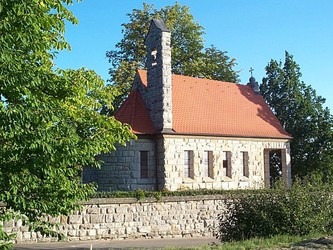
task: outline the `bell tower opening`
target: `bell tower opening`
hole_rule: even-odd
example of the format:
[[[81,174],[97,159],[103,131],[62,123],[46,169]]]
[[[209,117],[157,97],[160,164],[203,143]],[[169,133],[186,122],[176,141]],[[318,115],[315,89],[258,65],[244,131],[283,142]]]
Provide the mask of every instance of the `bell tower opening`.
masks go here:
[[[157,49],[155,48],[153,48],[151,52],[151,66],[156,66],[157,64]]]

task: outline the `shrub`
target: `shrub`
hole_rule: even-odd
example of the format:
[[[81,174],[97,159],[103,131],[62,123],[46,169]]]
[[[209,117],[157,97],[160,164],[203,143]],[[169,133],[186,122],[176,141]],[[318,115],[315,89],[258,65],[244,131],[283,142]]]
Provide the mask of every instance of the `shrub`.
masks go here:
[[[226,201],[226,210],[219,215],[219,225],[217,233],[217,237],[222,241],[242,240],[257,237],[268,237],[285,234],[290,235],[306,235],[312,233],[326,233],[332,231],[333,210],[331,193],[329,185],[323,184],[318,178],[303,180],[295,180],[290,189],[285,189],[281,180],[271,189],[260,190],[255,193],[249,193],[239,194]]]

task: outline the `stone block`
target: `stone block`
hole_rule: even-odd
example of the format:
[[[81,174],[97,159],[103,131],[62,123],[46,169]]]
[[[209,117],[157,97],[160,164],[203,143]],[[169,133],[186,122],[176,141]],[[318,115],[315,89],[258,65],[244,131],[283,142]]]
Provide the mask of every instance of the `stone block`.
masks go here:
[[[37,238],[37,233],[35,232],[31,232],[31,238],[32,240],[36,240]]]
[[[85,241],[93,239],[92,238],[88,236],[83,236],[79,237],[80,242],[81,241]]]
[[[67,233],[68,236],[73,237],[78,236],[78,234],[76,230],[68,230]]]
[[[39,230],[37,233],[37,238],[39,238],[39,239],[44,237],[44,235],[42,235],[42,234]]]
[[[82,216],[80,215],[70,215],[68,218],[69,225],[70,224],[81,224],[82,222]]]
[[[92,224],[86,223],[88,224],[82,223],[84,224],[79,225],[79,229],[81,230],[86,229],[92,229],[94,224]]]
[[[88,208],[87,210],[87,214],[99,214],[100,210],[99,208]]]
[[[176,224],[172,224],[171,227],[171,232],[174,234],[179,234],[180,230],[180,225]]]
[[[81,237],[87,236],[87,230],[79,230],[78,232],[78,236]]]
[[[115,208],[115,213],[127,213],[128,211],[128,207],[127,207],[124,205],[120,206]]]
[[[106,214],[105,217],[105,222],[108,223],[112,223],[113,221],[113,214]]]
[[[21,227],[23,225],[23,221],[20,219],[19,218],[16,222],[16,227]]]
[[[85,215],[82,216],[83,222],[83,224],[89,224],[90,222],[90,215],[85,214]]]
[[[133,221],[133,213],[126,213],[124,217],[124,222],[129,222]]]
[[[169,224],[165,224],[163,225],[159,225],[157,229],[159,233],[168,232],[168,234],[171,230],[171,225]]]
[[[16,238],[15,238],[17,243],[21,243],[23,238],[23,233],[21,232],[17,232],[16,234]]]
[[[204,223],[197,223],[195,224],[194,225],[194,229],[201,230],[205,229],[204,228]]]
[[[151,226],[142,226],[137,228],[137,232],[142,233],[150,233],[151,231]]]
[[[106,211],[107,214],[111,214],[115,213],[115,208],[114,207],[110,207],[108,208],[107,209],[107,213]]]
[[[23,232],[22,237],[23,240],[30,240],[31,238],[31,232]]]
[[[88,230],[88,236],[96,236],[97,234],[96,230]]]
[[[114,214],[113,217],[113,221],[116,222],[124,222],[125,220],[125,215],[123,214]]]
[[[114,229],[114,231],[118,236],[119,237],[124,237],[125,235],[125,228],[123,226],[119,227],[119,226],[115,228],[117,229]]]
[[[61,215],[60,218],[60,223],[63,224],[67,224],[68,218],[67,216]]]
[[[101,214],[91,214],[90,217],[90,222],[94,224],[99,223],[104,223],[105,221],[105,215]]]
[[[29,226],[27,225],[23,226],[21,226],[20,229],[21,232],[28,232],[29,230]]]
[[[125,230],[125,234],[129,235],[137,233],[137,228],[135,227],[126,227]]]
[[[15,222],[12,218],[11,220],[6,221],[3,223],[3,227],[6,228],[11,228],[15,226]]]

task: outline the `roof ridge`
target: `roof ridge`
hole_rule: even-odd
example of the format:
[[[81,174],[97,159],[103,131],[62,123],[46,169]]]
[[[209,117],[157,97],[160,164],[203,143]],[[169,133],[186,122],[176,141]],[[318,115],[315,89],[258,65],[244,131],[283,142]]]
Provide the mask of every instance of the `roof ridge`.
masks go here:
[[[142,98],[141,94],[138,89],[133,89],[130,93],[128,97],[123,103],[115,115],[115,118],[124,124],[125,123],[130,125],[133,132],[139,134],[155,134],[155,129],[150,117],[148,111]]]
[[[131,122],[132,124],[136,121],[133,120],[135,120],[135,116],[137,108],[136,110],[135,107],[132,111],[131,116]],[[136,90],[136,94],[135,92],[133,99],[134,97],[134,103],[136,103],[137,99],[138,90],[137,92]]]
[[[123,110],[127,110],[125,109],[129,104],[129,99],[128,97],[129,97],[131,93],[129,95],[123,103],[122,104],[119,109],[115,112],[114,116],[117,120],[117,117],[121,116],[121,114],[125,111]]]
[[[241,83],[232,82],[220,80],[214,79],[204,78],[192,76],[185,75],[172,73],[172,76],[188,78],[195,79],[202,81],[219,82],[224,83],[237,84],[235,85],[247,86],[247,84]],[[140,69],[138,68],[137,70],[141,79],[141,75],[140,72],[144,73],[142,74],[147,74],[147,70],[145,69]],[[147,79],[143,79],[145,80],[144,84],[144,86],[147,81]],[[143,80],[142,78],[141,80]]]

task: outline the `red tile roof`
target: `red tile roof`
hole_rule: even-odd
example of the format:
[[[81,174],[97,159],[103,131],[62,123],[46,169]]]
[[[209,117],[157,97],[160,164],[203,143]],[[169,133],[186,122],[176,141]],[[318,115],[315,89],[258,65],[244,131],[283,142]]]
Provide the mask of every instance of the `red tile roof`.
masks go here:
[[[125,101],[115,115],[115,118],[123,123],[131,125],[132,132],[136,134],[154,134],[156,130],[155,129],[151,120],[147,109],[145,105],[141,95],[138,90],[133,90]]]
[[[182,134],[205,135],[228,136],[250,137],[273,138],[284,138],[288,139],[292,137],[284,130],[279,122],[270,109],[261,95],[256,95],[250,86],[245,85],[178,75],[172,75],[172,85],[173,127],[175,133]],[[132,126],[134,132],[149,134],[154,130],[147,110],[144,105],[140,94],[136,91],[137,102],[133,101],[132,93],[117,114],[121,112],[122,116],[115,117],[121,121],[128,123]],[[147,86],[147,73],[143,70],[138,70],[138,74],[141,80],[143,85]],[[135,115],[136,119],[129,120],[129,115],[137,112],[141,116]],[[122,119],[126,116],[127,120]]]

